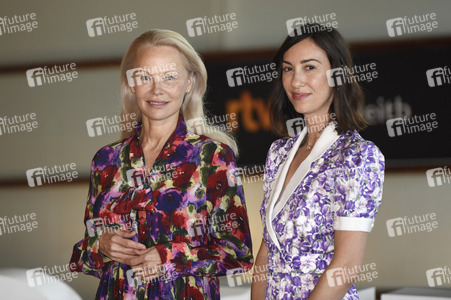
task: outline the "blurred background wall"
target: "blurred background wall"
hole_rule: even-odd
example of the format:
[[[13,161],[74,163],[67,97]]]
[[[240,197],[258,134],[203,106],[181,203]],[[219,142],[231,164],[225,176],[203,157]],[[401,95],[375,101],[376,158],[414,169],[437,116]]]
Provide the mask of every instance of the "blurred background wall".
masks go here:
[[[0,137],[0,217],[10,217],[35,213],[38,226],[30,232],[3,233],[0,237],[0,268],[19,268],[30,269],[46,266],[68,264],[73,245],[84,236],[83,217],[88,187],[87,181],[91,159],[99,148],[120,138],[120,134],[107,134],[89,137],[85,121],[98,117],[118,115],[120,111],[119,82],[119,62],[131,41],[141,33],[152,28],[171,29],[184,35],[193,46],[213,64],[217,54],[262,51],[270,52],[276,49],[287,35],[286,20],[298,17],[336,13],[340,33],[352,44],[389,43],[393,41],[387,34],[386,20],[398,17],[437,13],[438,29],[397,37],[410,40],[451,39],[451,5],[449,1],[387,1],[326,0],[322,1],[219,0],[167,1],[104,1],[88,2],[34,1],[25,0],[16,2],[1,2],[0,17],[36,13],[37,28],[30,32],[4,33],[0,36],[0,117],[35,113],[38,125],[36,129],[10,134],[3,133]],[[450,266],[451,235],[451,183],[433,187],[428,184],[426,173],[428,169],[445,166],[449,161],[441,161],[436,164],[412,166],[408,168],[392,168],[387,164],[383,203],[372,232],[369,236],[365,263],[376,263],[379,276],[370,282],[359,282],[359,287],[374,286],[382,288],[409,286],[429,286],[426,270]],[[73,81],[29,87],[25,71],[37,67],[59,64],[76,63],[78,76]],[[26,171],[31,168],[75,163],[78,178],[71,182],[32,187],[28,185]],[[188,36],[186,21],[198,17],[228,14],[235,12],[239,26],[232,31],[193,37]],[[128,14],[135,13],[139,25],[135,30],[94,37],[88,35],[85,21],[98,17]],[[390,237],[386,222],[396,218],[419,216],[435,213],[438,226],[432,230]],[[258,211],[262,200],[262,182],[245,183],[246,199],[251,226],[255,255],[261,242],[261,223]],[[84,299],[92,299],[98,283],[97,279],[83,274],[69,283]],[[440,137],[444,144],[449,143],[449,133]],[[418,147],[426,147],[419,136]],[[449,280],[440,287],[451,287]],[[425,105],[432,100],[424,97]],[[208,99],[212,103],[218,99]]]

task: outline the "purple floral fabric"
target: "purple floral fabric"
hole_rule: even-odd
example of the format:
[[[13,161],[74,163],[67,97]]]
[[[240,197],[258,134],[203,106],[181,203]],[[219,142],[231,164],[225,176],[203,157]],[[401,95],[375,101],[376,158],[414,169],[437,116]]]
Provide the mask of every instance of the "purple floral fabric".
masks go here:
[[[264,199],[260,211],[264,227],[263,236],[268,248],[268,275],[266,299],[288,299],[299,300],[308,298],[324,271],[330,263],[334,254],[334,233],[341,221],[359,221],[363,218],[373,222],[381,202],[384,176],[384,158],[381,152],[372,142],[366,141],[355,131],[349,131],[340,136],[321,156],[311,163],[310,168],[304,178],[299,183],[281,211],[275,215],[271,221],[280,249],[275,243],[268,232],[267,224],[268,208],[272,200],[270,196],[278,173],[299,135],[275,141],[270,148],[266,162],[264,180]],[[353,285],[343,299],[359,299],[356,290]]]

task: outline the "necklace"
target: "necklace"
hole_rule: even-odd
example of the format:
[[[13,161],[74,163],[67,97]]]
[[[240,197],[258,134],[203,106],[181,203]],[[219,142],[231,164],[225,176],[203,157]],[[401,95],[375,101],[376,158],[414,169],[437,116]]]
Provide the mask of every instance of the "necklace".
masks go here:
[[[311,143],[308,139],[306,149],[309,150],[311,150],[313,145],[317,142],[316,141],[313,143]]]
[[[308,133],[307,135],[307,144],[306,148],[309,152],[315,144],[316,142],[319,138],[318,136],[318,138],[314,141],[309,139]],[[324,129],[323,127],[319,132],[319,137],[321,134]]]

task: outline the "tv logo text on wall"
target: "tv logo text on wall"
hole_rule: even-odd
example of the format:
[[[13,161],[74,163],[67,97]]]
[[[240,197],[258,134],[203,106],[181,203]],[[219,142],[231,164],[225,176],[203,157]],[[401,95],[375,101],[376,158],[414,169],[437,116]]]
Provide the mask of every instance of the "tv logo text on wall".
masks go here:
[[[371,125],[384,125],[388,120],[400,117],[411,117],[412,113],[412,108],[410,104],[402,101],[402,97],[400,95],[396,95],[392,100],[383,96],[376,97],[375,103],[370,103],[365,105],[363,112],[365,117]]]
[[[438,28],[438,23],[435,18],[437,17],[435,13],[428,13],[430,14],[419,15],[421,16],[415,15],[411,17],[407,17],[407,16],[390,19],[387,20],[386,23],[387,30],[390,37],[394,37],[403,35],[408,34],[412,34],[418,32],[423,32],[425,31],[430,32],[433,30]]]
[[[451,84],[451,69],[447,66],[443,67],[441,67],[427,70],[426,73],[427,80],[429,87],[433,87],[440,86],[447,84]]]
[[[194,37],[218,32],[230,32],[238,27],[238,23],[236,20],[236,13],[230,13],[219,16],[215,15],[212,17],[200,17],[187,20],[186,23],[188,34],[190,37]]]
[[[27,70],[26,73],[28,84],[31,87],[41,86],[45,84],[51,84],[65,81],[70,82],[74,79],[78,77],[78,73],[76,70],[76,63],[70,63],[62,65],[55,65],[51,67],[45,66]]]
[[[38,23],[36,20],[36,13],[30,13],[22,15],[15,15],[11,17],[5,16],[0,18],[0,36],[5,35],[14,34],[20,32],[30,32],[38,27]]]
[[[122,15],[115,15],[111,17],[101,17],[90,19],[86,21],[86,25],[89,37],[93,37],[100,36],[106,34],[111,34],[119,32],[130,32],[138,28],[138,22],[136,19],[136,13],[129,13]]]

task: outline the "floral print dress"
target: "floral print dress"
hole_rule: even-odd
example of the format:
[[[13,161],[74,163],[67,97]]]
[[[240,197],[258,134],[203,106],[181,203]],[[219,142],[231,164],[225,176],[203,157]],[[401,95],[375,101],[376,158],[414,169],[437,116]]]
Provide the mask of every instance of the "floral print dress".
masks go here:
[[[264,199],[260,211],[263,223],[263,237],[268,248],[268,274],[266,299],[308,299],[319,279],[333,258],[334,252],[334,230],[371,231],[381,201],[384,176],[384,158],[381,152],[372,142],[366,141],[354,130],[338,135],[333,124],[329,124],[324,130],[308,157],[300,165],[282,193],[281,191],[288,169],[295,154],[306,134],[306,128],[296,136],[279,139],[272,144],[269,150],[265,167],[264,184]],[[342,299],[359,299],[354,284]]]
[[[145,173],[145,160],[139,139],[140,125],[136,127],[135,135],[102,148],[95,155],[92,163],[89,193],[84,219],[86,227],[85,237],[75,245],[71,260],[77,266],[72,270],[92,275],[101,279],[95,299],[220,299],[218,276],[248,271],[253,265],[251,239],[242,185],[237,184],[241,181],[233,175],[236,167],[234,154],[228,146],[203,136],[188,132],[182,116],[180,114],[177,126],[157,158],[150,173]],[[99,236],[106,228],[120,228],[137,231],[132,240],[143,244],[148,248],[155,246],[161,256],[164,276],[147,283],[134,276],[130,266],[113,261],[99,253]]]

